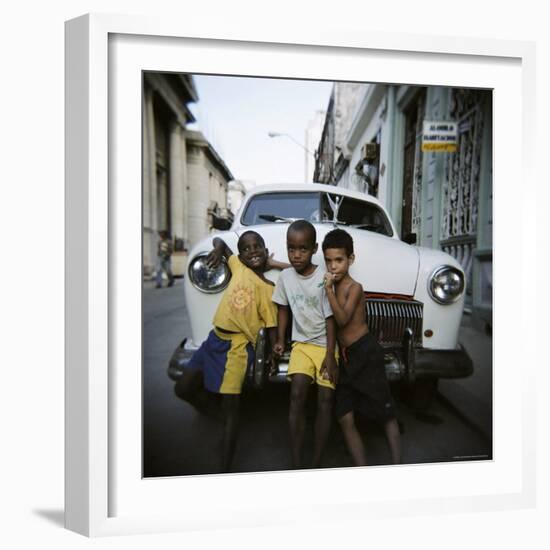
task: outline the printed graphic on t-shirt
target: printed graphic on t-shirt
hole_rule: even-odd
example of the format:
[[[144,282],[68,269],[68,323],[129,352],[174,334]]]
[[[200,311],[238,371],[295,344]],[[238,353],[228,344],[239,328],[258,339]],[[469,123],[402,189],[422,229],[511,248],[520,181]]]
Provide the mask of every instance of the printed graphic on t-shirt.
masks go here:
[[[291,307],[296,317],[299,317],[302,325],[309,328],[315,328],[315,323],[311,319],[311,310],[315,310],[319,308],[319,300],[317,296],[308,296],[301,294],[293,294],[291,297]]]
[[[291,306],[293,309],[295,308],[301,312],[306,312],[306,309],[315,309],[319,308],[319,300],[317,296],[306,296],[302,294],[291,295]]]
[[[302,309],[301,303],[302,304],[304,300],[304,295],[300,294],[296,294],[298,295],[291,295],[291,307],[294,311],[294,308],[301,311]]]
[[[320,307],[319,300],[318,296],[310,296],[305,298],[305,304],[307,308],[312,309],[317,309]]]
[[[231,293],[229,300],[230,307],[233,311],[242,312],[248,309],[254,300],[254,294],[253,289],[246,287],[242,285],[238,285]]]

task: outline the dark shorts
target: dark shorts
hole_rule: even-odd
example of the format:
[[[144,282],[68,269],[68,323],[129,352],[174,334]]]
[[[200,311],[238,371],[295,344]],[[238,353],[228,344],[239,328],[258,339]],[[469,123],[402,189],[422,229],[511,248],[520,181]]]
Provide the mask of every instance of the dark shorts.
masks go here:
[[[360,413],[368,418],[383,421],[395,418],[395,406],[386,377],[384,362],[384,353],[374,336],[368,333],[348,347],[342,350],[339,365],[339,378],[335,394],[335,412],[338,419],[351,411]]]

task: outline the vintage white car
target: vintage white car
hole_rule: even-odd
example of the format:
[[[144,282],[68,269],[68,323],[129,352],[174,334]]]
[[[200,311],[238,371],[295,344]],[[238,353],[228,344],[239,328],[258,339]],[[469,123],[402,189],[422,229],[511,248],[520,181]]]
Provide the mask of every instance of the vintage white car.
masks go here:
[[[297,219],[310,220],[316,228],[319,247],[313,263],[325,265],[320,244],[326,233],[335,227],[342,227],[353,236],[356,259],[350,270],[351,276],[361,283],[365,291],[366,316],[369,327],[385,350],[387,380],[420,386],[424,380],[433,388],[438,378],[456,378],[471,375],[473,368],[471,360],[458,344],[457,337],[463,311],[465,279],[461,266],[453,257],[441,251],[420,247],[403,242],[399,237],[383,205],[374,197],[332,186],[317,184],[273,185],[256,187],[247,194],[231,228],[217,233],[236,254],[239,235],[250,228],[262,235],[270,252],[279,260],[287,261],[286,234],[289,223]],[[221,295],[231,276],[228,266],[223,263],[216,269],[209,269],[205,262],[206,256],[212,248],[212,235],[197,244],[190,253],[187,274],[184,283],[185,298],[191,324],[191,333],[174,354],[169,369],[169,375],[175,379],[192,354],[206,338],[212,327],[212,320]],[[286,380],[288,352],[282,357],[277,375],[268,375],[265,363],[265,335],[262,330],[256,346],[256,362],[248,377],[258,387],[269,381]],[[276,283],[280,272],[272,269],[265,276]]]

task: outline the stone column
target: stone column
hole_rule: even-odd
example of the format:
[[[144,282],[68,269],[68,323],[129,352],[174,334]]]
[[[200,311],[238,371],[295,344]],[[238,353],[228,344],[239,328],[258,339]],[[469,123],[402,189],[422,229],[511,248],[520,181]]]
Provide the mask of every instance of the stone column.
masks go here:
[[[186,248],[189,248],[189,182],[187,160],[187,145],[184,131],[182,128],[180,144],[181,158],[182,184],[183,208],[183,231],[182,235]]]
[[[199,240],[208,234],[207,219],[207,210],[209,206],[210,194],[209,189],[208,172],[204,165],[205,160],[200,145],[192,144],[188,153],[187,173],[190,190],[189,188],[188,232],[189,246],[193,246]]]
[[[182,145],[181,126],[177,120],[174,120],[170,128],[169,145],[169,174],[170,196],[170,224],[172,237],[183,238],[185,218],[184,209],[184,189],[185,183],[182,171]]]
[[[143,163],[142,172],[143,228],[144,232],[143,237],[143,241],[144,267],[147,269],[155,265],[156,257],[157,204],[156,161],[155,122],[153,104],[153,91],[145,87],[144,94],[143,123]]]

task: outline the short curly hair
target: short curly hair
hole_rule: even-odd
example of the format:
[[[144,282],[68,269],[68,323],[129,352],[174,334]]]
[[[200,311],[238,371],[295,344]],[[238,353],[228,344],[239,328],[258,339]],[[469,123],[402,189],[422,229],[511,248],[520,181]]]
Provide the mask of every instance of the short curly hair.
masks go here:
[[[303,219],[299,219],[291,223],[287,231],[287,234],[294,231],[297,232],[302,232],[307,233],[311,243],[314,244],[316,243],[317,236],[315,228],[309,221]]]
[[[349,233],[342,229],[335,229],[326,234],[322,244],[322,248],[323,252],[327,249],[338,248],[345,249],[347,255],[350,256],[354,253],[353,240]]]

